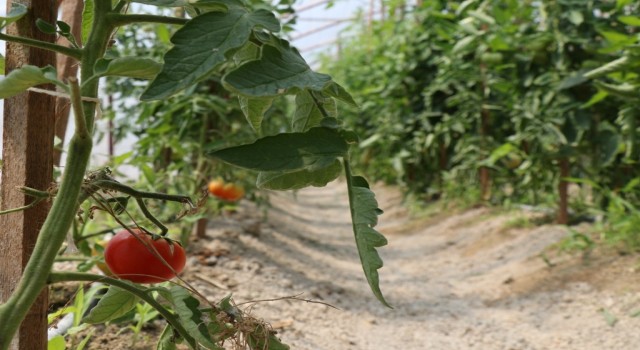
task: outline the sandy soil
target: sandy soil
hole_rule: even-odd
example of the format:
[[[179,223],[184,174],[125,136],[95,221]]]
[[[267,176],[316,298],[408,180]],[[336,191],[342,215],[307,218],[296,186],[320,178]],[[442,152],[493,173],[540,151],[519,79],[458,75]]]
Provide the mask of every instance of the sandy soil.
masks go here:
[[[231,293],[236,303],[254,316],[269,321],[282,340],[294,349],[315,350],[530,349],[638,349],[640,342],[640,279],[637,256],[622,256],[614,251],[598,249],[585,258],[579,255],[560,254],[550,248],[568,235],[568,228],[552,225],[513,228],[518,218],[532,214],[479,208],[462,211],[445,210],[423,219],[412,218],[403,207],[401,195],[392,188],[373,186],[384,213],[380,218],[379,230],[388,237],[389,244],[379,250],[386,266],[380,270],[382,292],[394,308],[389,310],[376,300],[364,279],[351,230],[346,190],[344,183],[334,182],[327,187],[306,189],[296,193],[271,193],[272,208],[265,213],[247,201],[237,213],[212,220],[206,238],[194,241],[189,247],[191,257],[184,278],[214,302]],[[127,332],[115,337],[116,328],[92,339],[89,349],[116,349],[126,340]],[[137,342],[137,349],[155,348],[147,341]],[[287,295],[329,304],[334,308],[319,303],[288,299]],[[147,328],[151,335],[161,328]],[[573,229],[592,230],[584,225]]]
[[[394,309],[381,306],[369,290],[361,270],[351,231],[345,185],[337,181],[326,188],[305,189],[297,193],[272,193],[272,206],[264,220],[260,220],[256,208],[247,203],[239,214],[212,222],[208,238],[195,242],[191,248],[201,258],[185,277],[216,300],[232,291],[237,303],[263,299],[275,299],[294,295],[331,304],[339,310],[324,305],[295,300],[282,300],[244,304],[256,316],[271,322],[282,340],[296,349],[360,349],[365,350],[406,349],[637,349],[640,342],[640,279],[635,269],[637,258],[604,251],[595,251],[587,258],[555,253],[548,248],[568,235],[568,228],[551,225],[523,228],[508,228],[517,212],[497,213],[484,207],[456,213],[440,213],[428,219],[412,219],[402,207],[400,194],[390,188],[374,187],[383,211],[378,228],[389,240],[389,245],[379,250],[386,266],[380,270],[382,291]],[[548,263],[541,258],[541,253],[548,257]]]

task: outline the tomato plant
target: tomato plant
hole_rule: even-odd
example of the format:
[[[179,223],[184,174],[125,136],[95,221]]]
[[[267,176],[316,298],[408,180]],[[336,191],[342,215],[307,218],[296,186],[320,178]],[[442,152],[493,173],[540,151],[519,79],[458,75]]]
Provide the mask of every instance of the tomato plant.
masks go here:
[[[159,236],[153,236],[139,229],[134,229],[130,231],[126,230],[119,231],[108,243],[104,253],[106,263],[112,273],[119,278],[138,283],[156,283],[166,281],[173,278],[183,270],[186,262],[185,251],[180,244]]]
[[[378,270],[383,266],[377,249],[388,242],[374,227],[381,212],[365,178],[352,174],[349,149],[359,140],[354,132],[341,126],[337,108],[339,102],[354,106],[355,102],[349,93],[329,76],[313,71],[296,48],[280,34],[285,30],[274,13],[280,7],[249,1],[208,0],[204,1],[85,0],[80,34],[76,39],[68,23],[38,21],[37,28],[48,34],[67,37],[69,43],[61,44],[0,33],[0,40],[51,51],[71,58],[80,69],[79,76],[57,77],[55,68],[27,65],[11,70],[0,82],[0,98],[8,98],[43,84],[54,84],[60,89],[56,95],[69,100],[74,113],[74,132],[69,142],[60,182],[51,189],[20,189],[36,199],[33,205],[51,198],[52,206],[18,284],[0,307],[0,350],[8,349],[21,322],[47,283],[70,281],[102,282],[111,286],[86,323],[108,322],[131,310],[141,299],[156,310],[168,323],[159,342],[167,349],[182,341],[192,348],[217,349],[230,338],[251,340],[249,348],[288,348],[263,324],[248,317],[236,317],[242,313],[227,298],[218,303],[193,296],[194,290],[183,281],[171,287],[155,286],[151,289],[127,281],[85,273],[52,272],[51,268],[70,230],[74,228],[74,240],[80,240],[73,224],[80,219],[89,220],[98,212],[105,212],[123,227],[139,227],[138,217],[144,226],[152,225],[156,240],[137,234],[112,242],[106,255],[113,271],[124,278],[141,272],[161,280],[173,277],[175,273],[150,269],[164,264],[147,263],[141,271],[138,256],[121,255],[134,239],[147,243],[138,248],[156,247],[159,254],[177,273],[182,267],[184,256],[161,253],[182,251],[181,247],[164,240],[169,228],[153,214],[164,207],[154,201],[177,202],[181,207],[175,217],[193,214],[199,209],[187,195],[156,193],[156,189],[137,189],[118,182],[108,168],[89,171],[96,121],[102,102],[98,97],[102,80],[118,77],[144,89],[133,89],[136,93],[114,96],[119,99],[140,99],[147,109],[140,118],[126,118],[129,124],[149,124],[151,128],[141,127],[141,148],[149,153],[141,172],[154,184],[154,172],[160,168],[162,175],[178,176],[184,168],[171,168],[171,160],[189,158],[187,164],[200,175],[187,192],[191,194],[207,185],[203,178],[207,162],[223,163],[255,172],[257,187],[274,190],[298,189],[309,186],[323,186],[341,175],[345,176],[356,246],[367,282],[376,298],[384,305],[389,306],[380,290]],[[153,47],[161,51],[162,59],[154,55],[115,55],[112,41],[118,31],[129,26],[150,23],[173,28],[164,32],[164,44]],[[244,116],[242,128],[235,118],[233,125],[248,131],[245,138],[218,140],[208,133],[208,121],[222,120],[209,117],[226,107],[230,98],[237,104],[230,114]],[[286,118],[287,128],[269,128],[266,117],[274,104],[292,97],[296,104]],[[34,21],[27,6],[14,2],[11,12],[0,19],[0,25],[5,26],[17,21]],[[211,82],[209,88],[224,89],[215,99],[192,99],[193,92],[206,87],[198,83]],[[137,13],[133,2],[180,10],[154,14]],[[169,146],[149,145],[149,140],[179,130]],[[232,184],[225,189],[227,200],[239,200],[245,191]],[[199,146],[181,147],[187,133],[193,141],[198,137]],[[171,104],[159,103],[174,98],[180,111],[173,113]],[[129,202],[135,202],[139,210],[135,216],[130,214]],[[153,106],[167,108],[167,113],[157,117]],[[154,169],[153,164],[158,158],[163,163]],[[288,1],[282,1],[282,8],[290,7]],[[254,326],[247,328],[242,319]],[[176,188],[163,187],[170,193]],[[213,111],[201,112],[211,106]]]

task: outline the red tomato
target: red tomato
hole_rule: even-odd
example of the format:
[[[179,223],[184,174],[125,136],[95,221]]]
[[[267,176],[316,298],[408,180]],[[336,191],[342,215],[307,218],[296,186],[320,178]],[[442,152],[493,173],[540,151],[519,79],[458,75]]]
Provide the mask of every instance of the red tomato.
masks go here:
[[[137,229],[133,229],[135,236],[126,230],[120,231],[109,241],[104,253],[106,263],[113,274],[119,278],[138,283],[156,283],[170,280],[183,270],[186,262],[186,257],[183,247],[176,243],[169,243],[166,239],[160,238],[154,241],[151,236]],[[152,253],[153,249],[157,250],[157,254],[165,260],[166,264]],[[171,266],[174,271],[165,265]]]

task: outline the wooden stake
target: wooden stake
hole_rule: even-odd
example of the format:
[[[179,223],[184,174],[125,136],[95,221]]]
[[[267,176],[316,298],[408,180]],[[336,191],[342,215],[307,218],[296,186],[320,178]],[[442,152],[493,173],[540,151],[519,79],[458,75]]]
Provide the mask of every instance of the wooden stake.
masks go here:
[[[1,209],[7,209],[22,206],[34,200],[16,189],[21,185],[43,190],[48,188],[52,180],[54,119],[55,98],[41,93],[29,92],[4,100],[3,154],[2,182],[0,192],[2,198]],[[0,277],[0,301],[6,301],[16,286],[32,251],[41,226],[48,212],[47,200],[27,210],[0,216]],[[11,349],[47,349],[47,331],[48,293],[44,290],[33,305],[11,345]],[[44,34],[36,28],[35,22],[39,17],[50,23],[56,23],[54,3],[48,0],[23,0],[18,2],[27,6],[30,10],[24,18],[7,28],[7,34],[23,36],[50,42],[54,41],[54,36]],[[8,43],[6,53],[5,74],[25,64],[40,66],[55,65],[55,55],[51,52]],[[7,2],[7,13],[11,7],[11,2]],[[54,86],[40,86],[52,90]]]

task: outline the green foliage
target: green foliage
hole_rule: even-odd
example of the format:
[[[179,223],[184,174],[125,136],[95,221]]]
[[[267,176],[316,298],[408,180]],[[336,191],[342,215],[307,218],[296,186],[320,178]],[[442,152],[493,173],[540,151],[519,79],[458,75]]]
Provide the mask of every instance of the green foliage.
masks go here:
[[[50,66],[42,68],[29,65],[25,65],[20,68],[13,70],[6,76],[0,80],[0,98],[5,99],[14,96],[23,92],[29,88],[43,84],[54,83],[66,89],[66,85],[56,79],[56,73],[54,68]]]
[[[338,57],[324,57],[324,68],[355,96],[362,108],[343,111],[344,122],[364,139],[354,153],[362,170],[371,178],[404,185],[410,192],[425,199],[436,197],[464,197],[465,201],[520,202],[551,205],[557,201],[556,188],[561,179],[559,163],[569,161],[571,176],[592,180],[596,184],[591,205],[604,210],[607,202],[605,189],[622,188],[636,178],[640,167],[638,130],[639,52],[635,44],[637,2],[559,1],[541,1],[536,6],[520,1],[444,1],[430,0],[413,9],[400,4],[385,18],[367,25],[356,22],[342,40]],[[483,192],[479,171],[488,170],[491,182],[489,196]],[[621,198],[631,200],[631,193],[620,193]],[[589,192],[591,185],[581,185],[583,191]]]
[[[116,287],[110,287],[105,295],[101,297],[97,305],[90,311],[88,315],[82,318],[82,322],[91,324],[102,323],[116,319],[126,314],[135,307],[138,302],[138,298],[128,292]]]

